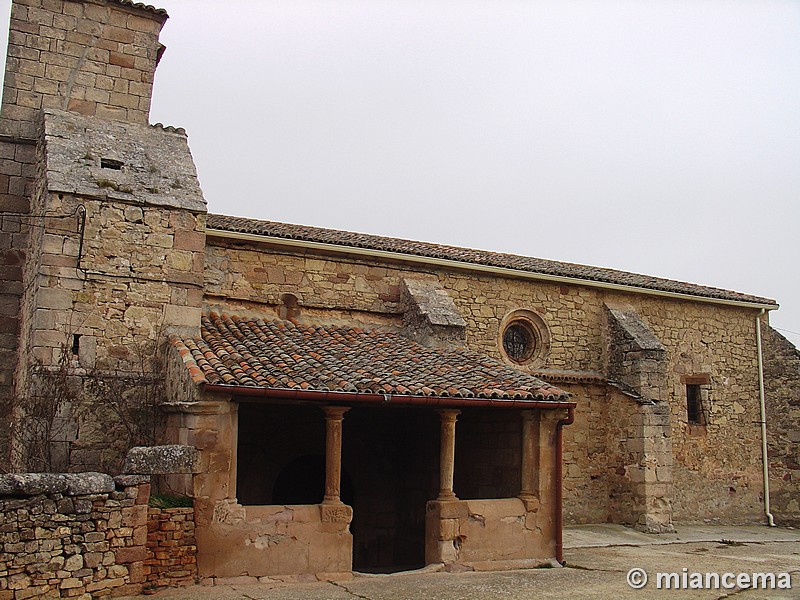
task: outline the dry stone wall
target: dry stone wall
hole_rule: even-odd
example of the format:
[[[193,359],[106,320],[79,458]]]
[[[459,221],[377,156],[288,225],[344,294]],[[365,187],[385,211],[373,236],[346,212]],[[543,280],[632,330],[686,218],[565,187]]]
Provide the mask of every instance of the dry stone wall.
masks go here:
[[[139,479],[119,478],[116,485],[109,476],[97,473],[74,475],[43,474],[7,475],[0,477],[0,540],[2,544],[0,567],[0,597],[4,600],[20,600],[33,597],[99,597],[140,592],[145,581],[144,562],[146,555],[149,484]]]

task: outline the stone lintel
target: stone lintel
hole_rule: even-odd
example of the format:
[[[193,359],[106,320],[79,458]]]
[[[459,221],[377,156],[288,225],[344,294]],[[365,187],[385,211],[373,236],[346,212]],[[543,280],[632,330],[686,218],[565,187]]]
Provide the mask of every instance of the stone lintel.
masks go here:
[[[175,445],[167,445],[165,446],[138,447],[131,448],[128,452],[123,469],[123,473],[148,475],[161,474],[192,474],[200,472],[199,452],[193,446]]]

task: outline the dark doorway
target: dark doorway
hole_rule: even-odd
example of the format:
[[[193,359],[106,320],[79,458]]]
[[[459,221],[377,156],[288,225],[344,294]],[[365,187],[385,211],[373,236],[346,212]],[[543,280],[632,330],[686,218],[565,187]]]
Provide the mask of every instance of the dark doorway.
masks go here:
[[[434,499],[438,492],[439,442],[439,415],[431,409],[384,407],[354,408],[345,414],[343,438],[343,468],[350,476],[352,483],[353,522],[351,526],[354,547],[353,570],[368,572],[390,572],[424,567],[425,514],[427,501]]]

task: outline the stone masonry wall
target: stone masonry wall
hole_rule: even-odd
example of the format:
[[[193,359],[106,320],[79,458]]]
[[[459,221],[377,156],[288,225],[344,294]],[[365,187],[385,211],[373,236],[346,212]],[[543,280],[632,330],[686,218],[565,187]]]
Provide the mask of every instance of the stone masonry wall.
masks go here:
[[[673,457],[674,521],[754,522],[760,520],[761,490],[757,360],[754,323],[757,310],[597,289],[587,287],[406,265],[402,263],[309,252],[302,254],[210,238],[206,254],[205,301],[209,304],[226,303],[277,315],[283,293],[297,296],[301,318],[324,319],[324,313],[363,322],[386,322],[387,317],[400,318],[401,278],[431,278],[449,293],[466,324],[466,346],[503,360],[499,329],[504,317],[514,310],[527,309],[539,314],[549,330],[550,350],[539,361],[523,368],[603,373],[607,363],[605,303],[631,305],[665,347],[666,400],[668,404]],[[565,506],[569,507],[567,518],[580,522],[600,516],[597,507],[608,506],[610,501],[594,458],[583,449],[588,441],[614,437],[615,425],[604,421],[600,391],[577,396],[576,424],[564,429],[564,452],[573,459],[565,464]],[[705,372],[710,375],[708,423],[699,430],[687,426],[686,389],[681,376]],[[624,470],[626,452],[617,439],[609,440],[606,460]]]
[[[119,478],[116,488],[110,476],[98,474],[76,475],[6,475],[0,482],[3,493],[0,499],[0,538],[2,545],[0,568],[0,597],[4,600],[19,600],[32,597],[72,597],[90,594],[95,597],[139,593],[145,580],[144,561],[146,555],[148,482]]]
[[[30,205],[34,182],[37,123],[41,109],[56,108],[104,118],[147,123],[155,68],[162,49],[157,37],[167,17],[165,12],[110,0],[13,0],[12,4],[0,127],[0,421],[11,422],[14,393],[14,377],[21,331],[19,313],[24,284],[22,273],[29,247],[28,232],[31,225]],[[0,471],[8,471],[12,464],[10,429],[4,427],[0,433]],[[15,387],[25,390],[24,381]]]
[[[771,510],[777,523],[781,525],[800,525],[800,351],[787,339],[768,325],[762,324],[762,343],[764,362],[765,395],[770,464],[770,490]]]
[[[160,51],[158,36],[167,14],[112,1],[30,0],[13,0],[12,7],[2,111],[0,118],[0,134],[27,139],[35,138],[35,124],[38,111],[42,109],[61,109],[109,119],[146,123],[148,119],[154,74]]]
[[[38,597],[71,597],[94,598],[140,594],[143,590],[194,584],[197,579],[193,508],[148,509],[150,493],[149,477],[127,475],[114,478],[98,473],[75,474],[21,474],[0,476],[0,600],[19,600]]]
[[[184,133],[171,128],[101,121],[56,111],[46,111],[38,147],[36,190],[33,197],[32,229],[23,278],[27,285],[20,307],[20,356],[16,378],[18,400],[13,422],[36,418],[38,441],[18,436],[15,444],[16,470],[107,470],[117,472],[124,452],[132,445],[155,443],[153,421],[161,383],[159,353],[170,332],[196,333],[199,329],[205,232],[205,205]],[[70,394],[47,392],[48,381],[61,374],[72,379]],[[57,449],[58,460],[30,451],[33,443]],[[52,398],[54,405],[37,416],[32,409],[38,399]],[[46,421],[51,413],[57,415],[58,427]],[[44,465],[31,462],[42,455]]]
[[[147,587],[171,587],[194,584],[197,578],[197,550],[195,537],[194,508],[171,508],[165,509],[151,508],[149,512],[147,545],[148,557],[145,561],[145,568]]]
[[[10,423],[13,392],[13,379],[19,335],[19,306],[23,288],[22,273],[28,241],[29,213],[29,198],[33,188],[35,144],[10,141],[0,138],[0,422]],[[5,427],[0,432],[0,472],[10,469],[10,448],[9,429]]]

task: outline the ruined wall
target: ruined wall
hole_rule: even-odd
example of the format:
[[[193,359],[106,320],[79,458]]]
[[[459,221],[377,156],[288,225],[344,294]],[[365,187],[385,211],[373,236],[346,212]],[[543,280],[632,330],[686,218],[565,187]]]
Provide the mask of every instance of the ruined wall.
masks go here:
[[[791,342],[767,324],[762,324],[762,343],[764,363],[764,375],[768,440],[768,451],[770,459],[770,490],[771,510],[777,523],[781,525],[800,525],[800,429],[800,352]]]
[[[726,522],[752,522],[760,520],[760,469],[757,362],[754,324],[757,310],[603,290],[579,286],[500,277],[358,258],[294,252],[211,238],[206,254],[205,297],[207,304],[225,303],[254,310],[278,311],[281,294],[291,293],[299,298],[300,319],[324,319],[324,314],[366,322],[383,320],[395,314],[399,319],[401,279],[422,277],[436,280],[449,293],[466,323],[467,346],[504,360],[500,346],[501,324],[505,316],[518,309],[527,309],[539,314],[549,331],[549,349],[542,359],[520,369],[604,373],[608,361],[606,303],[629,304],[662,343],[665,350],[665,400],[669,407],[669,426],[672,442],[675,522],[717,519]],[[598,462],[584,448],[605,445],[604,460],[626,474],[631,458],[612,419],[607,420],[602,391],[572,387],[556,378],[553,382],[575,392],[577,423],[564,429],[566,457],[565,504],[568,519],[582,522],[624,512],[624,501],[619,510],[610,508],[607,484],[614,476],[598,472]],[[685,375],[708,374],[707,424],[698,428],[687,424]],[[632,406],[622,403],[614,411],[630,410]]]

